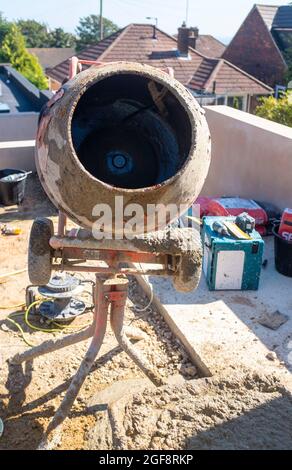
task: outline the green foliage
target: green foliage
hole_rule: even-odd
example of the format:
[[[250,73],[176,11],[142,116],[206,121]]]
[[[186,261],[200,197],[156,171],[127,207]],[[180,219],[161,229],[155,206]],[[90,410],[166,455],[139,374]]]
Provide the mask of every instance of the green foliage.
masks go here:
[[[36,56],[33,55],[28,52],[25,46],[25,40],[18,27],[14,23],[7,34],[6,34],[2,44],[1,51],[5,61],[9,62],[13,68],[14,68],[22,74],[36,86],[40,89],[46,89],[48,86],[47,80]]]
[[[48,31],[46,26],[44,23],[40,23],[34,20],[24,20],[20,19],[22,20],[18,20],[17,25],[25,39],[26,47],[32,48],[49,47],[48,42],[49,44],[48,37]]]
[[[25,38],[27,47],[31,48],[60,47],[74,47],[76,43],[76,39],[74,35],[70,33],[65,32],[62,28],[57,28],[51,31],[49,31],[47,27],[44,23],[40,23],[34,20],[19,20],[17,24]]]
[[[292,92],[288,92],[279,99],[277,99],[271,96],[260,100],[260,105],[256,109],[256,115],[287,126],[292,127]]]
[[[46,25],[35,20],[27,19],[21,19],[17,21],[17,26],[25,39],[25,46],[29,48],[68,47],[73,47],[77,46],[77,50],[80,50],[90,44],[96,44],[100,38],[100,17],[97,15],[90,15],[80,19],[76,31],[78,35],[78,40],[74,34],[65,32],[62,28],[56,28],[50,31]],[[0,12],[0,49],[6,35],[10,30],[12,24],[7,21]],[[108,19],[104,17],[103,22],[103,36],[106,37],[119,29],[118,26]]]
[[[65,32],[62,28],[57,28],[53,30],[48,34],[49,47],[63,48],[66,47],[75,47],[76,43],[76,39],[74,35],[70,33]]]
[[[11,26],[12,26],[10,22],[9,23],[0,11],[0,62],[4,62],[5,60],[5,56],[2,55],[1,46],[7,33],[10,31]]]
[[[92,44],[96,44],[100,39],[100,19],[99,15],[93,15],[93,14],[86,17],[80,18],[79,24],[76,29],[76,32],[78,36],[77,43],[77,50],[80,50],[88,45]],[[104,38],[110,35],[118,30],[118,26],[107,18],[103,18],[103,34]]]
[[[285,75],[285,80],[288,84],[292,79],[292,46],[285,50],[284,57],[288,67],[288,69]]]

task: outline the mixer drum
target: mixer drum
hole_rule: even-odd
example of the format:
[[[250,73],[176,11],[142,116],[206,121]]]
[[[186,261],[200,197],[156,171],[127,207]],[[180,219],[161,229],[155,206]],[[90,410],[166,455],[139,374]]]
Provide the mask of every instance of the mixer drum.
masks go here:
[[[36,145],[36,165],[43,187],[54,204],[80,226],[91,230],[97,218],[96,204],[107,204],[112,210],[112,226],[105,226],[106,232],[111,230],[118,235],[121,227],[116,224],[116,196],[122,196],[119,201],[125,207],[133,203],[139,204],[143,210],[142,216],[137,215],[136,233],[147,233],[147,208],[149,204],[167,205],[172,204],[189,206],[199,194],[206,177],[210,161],[210,136],[203,110],[187,89],[168,74],[156,68],[135,63],[118,62],[100,66],[94,66],[80,73],[61,88],[41,113]],[[129,221],[129,213],[123,215],[123,223]],[[167,223],[171,222],[171,215],[167,215]]]

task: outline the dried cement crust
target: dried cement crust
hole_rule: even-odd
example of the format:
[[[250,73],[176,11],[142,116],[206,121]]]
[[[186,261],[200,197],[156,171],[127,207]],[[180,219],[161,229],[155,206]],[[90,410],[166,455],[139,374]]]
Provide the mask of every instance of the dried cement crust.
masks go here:
[[[51,261],[52,255],[49,241],[54,231],[52,220],[45,218],[37,218],[33,223],[30,234],[28,256],[28,271],[30,282],[34,285],[44,285],[49,282],[51,275]]]
[[[150,251],[154,253],[163,253],[173,255],[179,255],[180,259],[178,269],[173,278],[174,287],[177,291],[184,292],[189,292],[197,288],[201,276],[202,258],[202,250],[200,234],[196,230],[185,228],[181,229],[177,228],[169,228],[156,232],[148,233],[147,235],[138,237],[132,240],[133,245],[142,251]]]

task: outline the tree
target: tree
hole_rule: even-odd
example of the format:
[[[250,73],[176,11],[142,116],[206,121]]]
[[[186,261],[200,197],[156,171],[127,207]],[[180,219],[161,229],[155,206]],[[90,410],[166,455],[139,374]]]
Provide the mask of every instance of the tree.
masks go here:
[[[44,23],[40,23],[34,20],[29,20],[31,19],[25,20],[21,19],[17,21],[17,25],[25,39],[26,47],[33,48],[49,47],[49,36],[47,27]]]
[[[288,69],[285,75],[285,79],[288,84],[292,79],[292,46],[288,48],[287,48],[284,54],[284,57],[288,67]]]
[[[292,127],[292,92],[288,92],[283,94],[281,98],[277,99],[272,96],[267,97],[260,100],[260,105],[256,109],[256,115],[267,119],[287,126]]]
[[[63,48],[64,47],[75,47],[76,43],[76,39],[74,35],[70,33],[65,32],[62,28],[56,28],[48,34],[49,47]]]
[[[77,43],[77,51],[91,44],[96,44],[100,39],[100,15],[92,15],[86,17],[80,18],[79,23],[76,29],[76,32],[78,36]],[[117,25],[107,18],[103,18],[103,33],[104,37],[106,37],[117,31],[119,28]]]
[[[1,45],[3,42],[6,35],[10,30],[12,25],[11,25],[10,21],[9,23],[0,11],[0,62],[6,61],[4,56],[2,56],[1,49]]]
[[[70,33],[65,32],[62,28],[57,28],[51,31],[47,27],[44,23],[40,23],[34,20],[22,20],[22,19],[17,22],[17,26],[20,28],[21,32],[25,38],[26,43],[26,47],[34,48],[57,47],[74,47],[76,43],[76,39],[74,35]]]
[[[1,49],[2,55],[5,59],[13,67],[22,74],[36,86],[40,89],[46,89],[48,85],[47,81],[37,57],[28,52],[25,46],[25,40],[16,24],[13,24],[4,39]]]

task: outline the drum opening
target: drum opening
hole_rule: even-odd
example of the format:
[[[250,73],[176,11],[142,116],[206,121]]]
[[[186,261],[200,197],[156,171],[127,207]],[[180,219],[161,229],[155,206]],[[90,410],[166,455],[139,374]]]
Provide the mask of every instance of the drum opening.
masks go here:
[[[78,159],[84,167],[91,175],[99,180],[115,187],[130,189],[146,188],[160,184],[172,177],[182,168],[188,157],[192,140],[192,128],[188,114],[183,106],[170,90],[160,83],[156,82],[148,77],[129,73],[123,74],[119,73],[92,84],[81,97],[76,106],[72,119],[71,130],[73,143]]]

